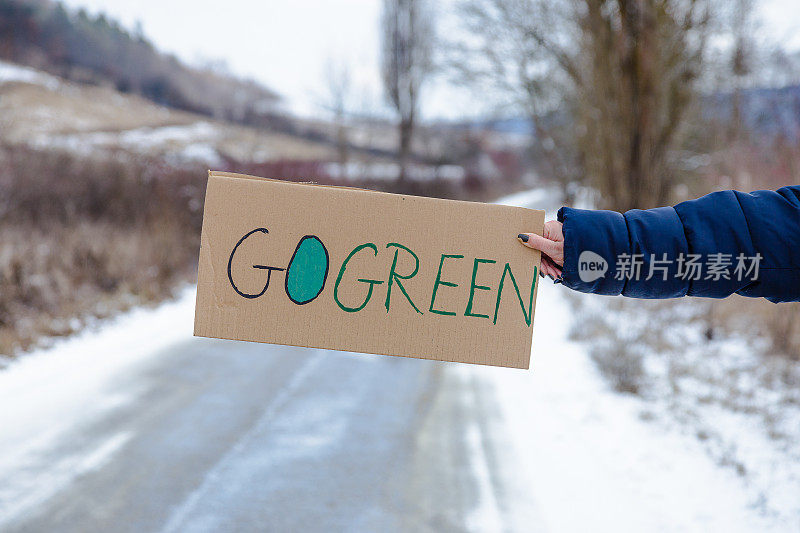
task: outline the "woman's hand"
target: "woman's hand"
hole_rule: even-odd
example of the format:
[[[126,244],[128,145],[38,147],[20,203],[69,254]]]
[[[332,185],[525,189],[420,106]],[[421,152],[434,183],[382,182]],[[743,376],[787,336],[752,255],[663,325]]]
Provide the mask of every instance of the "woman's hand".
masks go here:
[[[557,278],[561,277],[564,260],[564,239],[562,229],[562,223],[554,220],[545,223],[543,233],[543,237],[533,233],[526,233],[518,235],[519,240],[527,247],[538,250],[542,252],[541,275],[546,275],[552,278]]]

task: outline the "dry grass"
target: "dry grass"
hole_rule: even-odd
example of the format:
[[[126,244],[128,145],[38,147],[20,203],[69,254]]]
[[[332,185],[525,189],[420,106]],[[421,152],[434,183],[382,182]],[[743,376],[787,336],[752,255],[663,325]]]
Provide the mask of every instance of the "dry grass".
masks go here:
[[[0,354],[10,355],[30,348],[43,336],[70,334],[94,317],[105,317],[136,304],[158,301],[167,297],[179,282],[191,279],[196,264],[205,176],[203,169],[173,169],[155,161],[136,160],[126,157],[112,161],[82,160],[67,156],[9,146],[0,148],[0,294]]]
[[[800,179],[800,140],[778,136],[774,138],[766,137],[756,142],[745,135],[736,142],[728,142],[718,139],[723,148],[712,154],[711,163],[705,170],[702,178],[695,183],[700,189],[696,192],[700,194],[714,190],[732,188],[744,191],[763,189],[777,189],[783,186],[797,184]],[[800,303],[773,304],[765,300],[734,296],[730,298],[709,304],[707,318],[711,335],[714,331],[731,332],[748,331],[769,339],[768,354],[787,357],[796,361],[800,360]],[[775,118],[779,116],[779,110],[775,109]]]
[[[735,295],[727,299],[708,302],[707,312],[704,316],[708,329],[708,335],[712,337],[719,333],[727,334],[742,333],[761,336],[769,340],[769,345],[765,350],[767,355],[786,357],[795,361],[800,361],[800,303],[792,303],[774,304],[765,300],[748,298]]]
[[[80,157],[61,152],[41,151],[18,145],[0,145],[0,355],[11,355],[31,348],[44,336],[69,335],[96,317],[106,317],[134,305],[164,300],[180,282],[191,280],[195,274],[207,173],[204,167],[173,167],[162,160],[118,152],[110,158]],[[278,160],[262,164],[245,164],[229,161],[225,170],[265,176],[335,184],[315,161]],[[470,193],[449,182],[399,184],[376,181],[349,185],[386,188],[398,192],[460,198]]]
[[[785,312],[792,306],[777,306],[768,302],[740,297],[719,301],[696,299],[664,300],[643,300],[572,295],[570,299],[576,319],[572,334],[575,339],[586,343],[590,354],[604,378],[618,391],[636,394],[648,400],[662,403],[679,419],[695,424],[709,416],[701,425],[709,425],[701,439],[725,439],[711,428],[716,411],[754,417],[759,420],[770,439],[783,443],[796,442],[798,427],[792,422],[800,412],[800,367],[796,345],[776,347],[768,328],[775,324],[789,324],[795,342],[797,314]]]
[[[71,334],[82,326],[86,319],[94,317],[103,318],[136,304],[158,301],[170,295],[173,287],[180,281],[189,279],[198,239],[191,234],[185,243],[176,242],[181,228],[160,224],[124,228],[105,222],[82,221],[72,226],[54,225],[48,228],[3,227],[0,231],[0,310],[0,354],[10,354],[31,348],[39,337]]]

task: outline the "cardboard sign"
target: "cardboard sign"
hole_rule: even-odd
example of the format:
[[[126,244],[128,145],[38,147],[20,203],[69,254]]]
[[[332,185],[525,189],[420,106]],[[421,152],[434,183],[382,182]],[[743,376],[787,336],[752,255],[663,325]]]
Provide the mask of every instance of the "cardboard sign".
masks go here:
[[[539,253],[520,245],[516,237],[520,232],[542,232],[545,212],[508,206],[390,194],[350,188],[301,184],[211,171],[206,194],[199,265],[194,335],[211,337],[522,368],[528,368],[532,338],[532,326],[540,260]]]

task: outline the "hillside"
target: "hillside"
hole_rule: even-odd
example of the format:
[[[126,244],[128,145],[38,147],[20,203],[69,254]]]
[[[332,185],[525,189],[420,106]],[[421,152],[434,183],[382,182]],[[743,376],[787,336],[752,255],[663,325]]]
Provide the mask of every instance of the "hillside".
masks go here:
[[[90,16],[83,10],[72,12],[59,3],[48,0],[0,0],[0,59],[30,66],[72,81],[114,88],[123,93],[139,95],[161,105],[222,119],[263,125],[274,115],[280,99],[277,94],[257,83],[187,66],[172,56],[160,52],[139,32],[132,34],[104,15]]]
[[[334,151],[329,145],[283,134],[242,126],[156,105],[140,96],[120,93],[110,88],[73,83],[37,70],[0,61],[0,140],[6,143],[26,145],[33,148],[60,150],[76,155],[101,155],[122,151],[134,154],[167,158],[172,162],[196,162],[209,166],[220,166],[227,161],[259,163],[274,159],[329,160],[335,157]]]

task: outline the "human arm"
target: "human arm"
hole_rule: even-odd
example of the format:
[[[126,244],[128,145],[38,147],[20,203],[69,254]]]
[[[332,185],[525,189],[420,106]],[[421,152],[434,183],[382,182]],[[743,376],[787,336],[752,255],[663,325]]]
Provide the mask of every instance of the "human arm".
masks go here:
[[[561,280],[567,287],[583,292],[644,298],[668,298],[688,295],[721,298],[734,293],[755,297],[764,297],[775,302],[800,301],[800,186],[790,186],[774,191],[756,191],[752,193],[721,191],[671,207],[629,211],[623,214],[611,211],[586,210],[563,207],[558,214],[558,221],[551,221],[552,231],[564,238],[546,244],[532,237],[526,245],[543,251],[561,269]],[[686,258],[700,256],[704,268],[713,259],[731,260],[726,275],[718,276],[703,269],[699,276],[685,276]],[[607,271],[596,279],[585,281],[579,272],[581,253],[592,252],[607,262]],[[758,258],[757,275],[742,276],[735,271],[739,257],[749,260],[748,267]],[[640,260],[638,277],[620,275],[631,257]],[[557,262],[559,251],[562,262]]]

